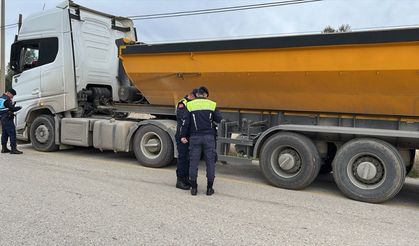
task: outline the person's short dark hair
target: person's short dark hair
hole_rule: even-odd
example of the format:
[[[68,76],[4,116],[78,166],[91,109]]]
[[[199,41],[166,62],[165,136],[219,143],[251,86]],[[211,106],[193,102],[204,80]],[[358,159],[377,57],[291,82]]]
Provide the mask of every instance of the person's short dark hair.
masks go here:
[[[192,94],[196,97],[196,93],[197,95],[198,90],[199,89],[195,88],[192,90]]]
[[[13,88],[11,88],[7,91],[10,93],[14,96],[16,96],[17,93],[16,92]]]
[[[207,94],[208,97],[209,95],[209,91],[206,87],[202,86],[198,88],[197,91],[198,94],[205,94],[203,93]]]

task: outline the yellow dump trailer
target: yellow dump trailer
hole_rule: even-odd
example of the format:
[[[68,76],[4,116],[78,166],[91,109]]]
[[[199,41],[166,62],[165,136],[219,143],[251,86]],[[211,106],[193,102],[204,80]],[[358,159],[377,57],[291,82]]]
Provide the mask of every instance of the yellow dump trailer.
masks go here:
[[[315,35],[311,35],[256,39],[155,45],[130,45],[122,48],[121,57],[126,71],[135,85],[152,105],[173,105],[192,88],[201,85],[206,85],[211,90],[211,96],[221,108],[244,109],[303,111],[402,116],[419,116],[419,90],[415,90],[419,82],[419,33],[417,29],[393,30]]]
[[[353,199],[370,202],[382,202],[396,195],[402,187],[406,174],[412,167],[415,149],[419,147],[419,86],[419,28],[381,30],[358,32],[293,36],[151,45],[126,43],[119,46],[120,59],[127,76],[152,107],[172,107],[179,99],[193,88],[203,84],[209,88],[211,97],[222,110],[224,121],[219,125],[217,150],[221,161],[249,161],[257,159],[264,175],[272,185],[290,189],[302,189],[311,183],[319,173],[333,172],[335,181],[344,194]],[[230,150],[235,146],[235,153]]]

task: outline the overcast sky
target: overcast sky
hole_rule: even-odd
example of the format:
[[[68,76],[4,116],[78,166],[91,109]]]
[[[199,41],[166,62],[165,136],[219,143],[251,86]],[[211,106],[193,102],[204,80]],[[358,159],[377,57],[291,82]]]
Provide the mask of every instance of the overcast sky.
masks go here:
[[[336,27],[342,24],[349,24],[353,30],[396,26],[419,25],[419,0],[323,0],[323,1],[298,5],[284,6],[214,14],[135,21],[139,40],[148,43],[210,39],[223,39],[254,36],[280,35],[293,33],[320,32],[327,24]],[[194,10],[283,1],[250,0],[105,0],[76,0],[75,2],[81,5],[114,15],[127,16]],[[6,0],[6,25],[16,23],[18,19],[18,13],[23,14],[23,18],[33,13],[53,8],[63,1],[57,0]],[[9,61],[9,50],[15,34],[17,34],[17,28],[6,29],[6,61]]]

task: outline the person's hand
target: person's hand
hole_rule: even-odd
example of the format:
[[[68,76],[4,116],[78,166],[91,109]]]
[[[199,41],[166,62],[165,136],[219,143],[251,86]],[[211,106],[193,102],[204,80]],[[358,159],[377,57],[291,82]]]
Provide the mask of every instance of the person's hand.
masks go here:
[[[20,106],[18,106],[14,108],[16,109],[14,110],[18,111],[22,109],[22,107]]]
[[[184,136],[182,139],[181,137],[181,142],[184,144],[188,143],[188,141]]]

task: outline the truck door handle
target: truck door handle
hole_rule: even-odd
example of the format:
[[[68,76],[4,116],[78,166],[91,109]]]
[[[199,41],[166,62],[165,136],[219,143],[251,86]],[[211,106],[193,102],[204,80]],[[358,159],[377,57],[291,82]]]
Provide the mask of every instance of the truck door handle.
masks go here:
[[[32,91],[32,95],[36,95],[39,94],[39,89],[37,88],[38,89],[33,89]]]

